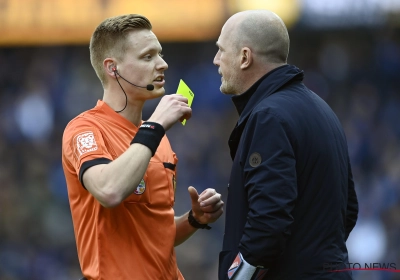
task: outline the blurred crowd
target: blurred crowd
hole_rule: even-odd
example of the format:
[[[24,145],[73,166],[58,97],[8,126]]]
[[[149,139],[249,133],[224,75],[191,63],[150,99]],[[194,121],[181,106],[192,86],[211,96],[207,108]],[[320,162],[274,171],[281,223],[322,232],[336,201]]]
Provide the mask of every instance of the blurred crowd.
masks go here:
[[[0,48],[0,147],[0,280],[68,280],[81,278],[77,256],[65,181],[61,164],[61,140],[64,128],[71,119],[83,111],[93,107],[102,96],[102,87],[90,64],[88,46]],[[292,29],[289,62],[305,71],[305,84],[325,100],[337,114],[345,129],[360,207],[359,220],[348,241],[350,263],[394,263],[400,271],[400,29],[307,31]],[[220,76],[212,62],[217,49],[214,42],[184,43],[161,44],[169,68],[166,73],[166,92],[175,93],[180,79],[184,80],[194,92],[193,115],[184,127],[178,123],[167,133],[173,148],[179,157],[175,209],[177,216],[191,209],[187,186],[195,186],[199,192],[208,187],[218,189],[225,201],[231,164],[227,142],[238,116],[230,99],[219,92]],[[224,221],[223,216],[210,231],[199,231],[186,243],[176,248],[178,263],[187,280],[216,279],[219,252],[222,245]],[[354,273],[356,279],[379,280],[400,279],[400,273],[377,271],[362,271]],[[159,100],[151,100],[144,108],[143,119],[149,118]]]

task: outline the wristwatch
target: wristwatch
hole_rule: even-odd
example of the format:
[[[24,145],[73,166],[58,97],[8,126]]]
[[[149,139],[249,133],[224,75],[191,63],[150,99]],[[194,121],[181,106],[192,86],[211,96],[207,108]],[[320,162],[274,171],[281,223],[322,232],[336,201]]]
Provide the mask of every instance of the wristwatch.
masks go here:
[[[193,227],[199,229],[206,229],[208,230],[212,228],[206,224],[202,224],[197,221],[193,216],[192,210],[189,211],[188,220],[189,224]]]

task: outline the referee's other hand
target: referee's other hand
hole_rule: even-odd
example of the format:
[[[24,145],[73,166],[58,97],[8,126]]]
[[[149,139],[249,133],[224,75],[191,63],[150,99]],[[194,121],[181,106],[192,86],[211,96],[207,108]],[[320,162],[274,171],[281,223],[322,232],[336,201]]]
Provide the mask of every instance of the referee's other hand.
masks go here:
[[[188,189],[191,199],[193,216],[199,223],[203,224],[207,224],[215,222],[223,213],[223,207],[224,203],[221,199],[221,194],[217,193],[215,189],[209,188],[205,190],[199,195],[197,191],[194,187],[190,186]]]

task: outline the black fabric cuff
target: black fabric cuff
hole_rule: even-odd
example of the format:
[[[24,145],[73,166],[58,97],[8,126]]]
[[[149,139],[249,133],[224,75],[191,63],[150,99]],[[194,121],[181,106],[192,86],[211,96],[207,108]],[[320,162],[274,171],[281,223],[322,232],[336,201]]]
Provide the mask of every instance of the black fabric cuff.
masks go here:
[[[86,170],[91,167],[96,165],[103,164],[107,164],[111,162],[111,160],[107,158],[95,158],[97,159],[90,160],[83,163],[80,169],[79,174],[79,180],[84,188],[86,189],[83,182],[83,175]]]
[[[152,154],[153,157],[159,145],[161,140],[165,134],[165,131],[162,125],[159,124],[154,122],[144,122],[140,127],[138,131],[135,136],[131,142],[131,144],[138,143],[139,143],[146,146],[151,150]]]

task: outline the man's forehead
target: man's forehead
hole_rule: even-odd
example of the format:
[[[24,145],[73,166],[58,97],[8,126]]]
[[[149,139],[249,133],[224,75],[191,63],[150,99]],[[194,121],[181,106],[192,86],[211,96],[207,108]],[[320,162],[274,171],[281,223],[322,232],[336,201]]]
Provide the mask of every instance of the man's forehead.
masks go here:
[[[229,28],[222,28],[220,35],[216,43],[219,48],[222,45],[226,45],[228,43],[232,40],[232,32]]]
[[[142,29],[144,30],[139,30],[131,32],[128,39],[130,43],[129,45],[134,49],[140,51],[147,49],[148,50],[154,49],[161,50],[161,45],[158,40],[154,33],[150,30]]]

